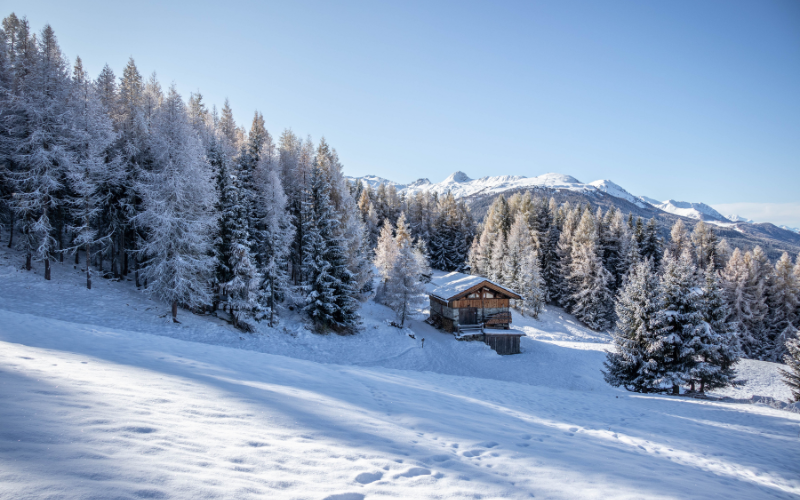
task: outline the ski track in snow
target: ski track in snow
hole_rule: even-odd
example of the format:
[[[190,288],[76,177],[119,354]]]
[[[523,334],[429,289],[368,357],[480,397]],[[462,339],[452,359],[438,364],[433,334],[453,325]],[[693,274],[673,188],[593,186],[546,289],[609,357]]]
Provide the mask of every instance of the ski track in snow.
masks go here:
[[[82,289],[82,275],[67,265],[55,265],[53,282],[3,263],[14,253],[0,255],[0,498],[302,498],[333,499],[425,498],[797,498],[800,494],[800,415],[762,406],[633,394],[606,386],[600,373],[609,336],[584,329],[572,317],[552,308],[539,321],[514,315],[515,326],[525,332],[521,355],[500,357],[480,342],[459,342],[416,319],[410,323],[417,340],[385,323],[393,317],[386,308],[372,303],[363,305],[364,331],[352,337],[318,336],[293,320],[254,335],[243,334],[218,321],[181,311],[179,326],[159,318],[169,307],[147,299],[130,285],[96,278],[93,291]],[[739,368],[748,385],[728,390],[733,397],[749,397],[752,393],[786,399],[773,364],[748,360]]]

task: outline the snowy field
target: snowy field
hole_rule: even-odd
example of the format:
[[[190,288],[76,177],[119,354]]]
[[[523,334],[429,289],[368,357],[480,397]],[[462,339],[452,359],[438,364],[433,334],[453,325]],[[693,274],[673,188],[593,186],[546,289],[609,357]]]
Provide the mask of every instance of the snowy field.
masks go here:
[[[365,304],[363,332],[352,337],[321,336],[308,332],[298,320],[251,335],[238,332],[221,321],[180,311],[180,325],[161,317],[169,308],[138,294],[129,282],[116,283],[96,278],[94,290],[85,290],[83,276],[70,265],[55,264],[51,283],[43,281],[41,272],[20,272],[18,254],[0,254],[0,498],[295,498],[299,499],[458,498],[799,498],[800,488],[800,415],[763,406],[633,394],[606,386],[600,373],[609,337],[585,329],[559,310],[548,310],[540,321],[514,316],[515,326],[525,331],[521,355],[501,357],[479,342],[459,342],[415,319],[405,332],[387,325],[392,312],[372,303]],[[738,398],[760,395],[786,400],[788,394],[773,364],[746,360],[740,367],[747,385],[723,393]]]

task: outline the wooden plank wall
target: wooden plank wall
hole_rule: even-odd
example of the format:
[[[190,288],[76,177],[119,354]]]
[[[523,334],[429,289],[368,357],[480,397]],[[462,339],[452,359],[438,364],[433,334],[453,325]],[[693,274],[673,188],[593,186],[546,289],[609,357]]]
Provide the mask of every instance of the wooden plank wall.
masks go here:
[[[462,308],[471,307],[480,309],[481,307],[490,308],[509,308],[509,299],[505,298],[499,299],[483,299],[483,301],[480,299],[461,299],[454,301],[452,301],[450,307],[455,308]]]

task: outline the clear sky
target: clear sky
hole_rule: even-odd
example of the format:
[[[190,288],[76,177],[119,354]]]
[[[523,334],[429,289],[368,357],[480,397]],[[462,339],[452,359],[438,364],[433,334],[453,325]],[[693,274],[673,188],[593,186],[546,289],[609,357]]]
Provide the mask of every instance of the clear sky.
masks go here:
[[[665,200],[698,201],[739,211],[750,219],[763,212],[784,214],[771,222],[800,226],[800,1],[534,1],[440,2],[160,1],[68,1],[2,0],[3,14],[26,15],[35,31],[50,22],[67,56],[80,55],[93,75],[107,62],[118,74],[131,55],[144,75],[156,70],[165,87],[174,81],[184,96],[199,89],[208,103],[220,104],[228,97],[238,120],[248,126],[256,109],[262,112],[273,136],[290,127],[301,136],[325,137],[339,152],[348,175],[373,174],[406,183],[425,176],[436,183],[457,169],[476,177],[505,174],[533,176],[548,172],[566,173],[586,182],[609,178],[634,194]]]

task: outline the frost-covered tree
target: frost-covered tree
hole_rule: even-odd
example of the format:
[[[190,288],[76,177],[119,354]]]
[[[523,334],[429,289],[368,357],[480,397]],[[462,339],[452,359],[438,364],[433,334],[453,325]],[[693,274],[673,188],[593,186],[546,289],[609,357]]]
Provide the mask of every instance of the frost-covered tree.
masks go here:
[[[672,255],[679,256],[683,254],[683,252],[687,250],[692,251],[692,240],[682,220],[678,219],[673,226],[671,230],[671,240],[668,246],[668,249]]]
[[[382,302],[384,297],[386,286],[391,276],[391,271],[398,257],[399,251],[394,235],[394,229],[389,219],[385,219],[375,250],[375,257],[373,262],[382,280],[382,284],[378,291],[376,301]]]
[[[111,156],[110,148],[116,138],[110,118],[105,113],[94,86],[86,76],[80,58],[77,58],[73,73],[73,92],[71,98],[74,123],[73,161],[67,171],[67,180],[70,190],[69,206],[72,222],[69,228],[73,234],[72,248],[76,253],[76,264],[79,250],[84,249],[85,255],[87,290],[92,288],[91,256],[93,246],[107,242],[114,234],[109,232],[100,233],[100,228],[108,228],[100,223],[103,209],[110,195],[108,186],[117,184],[125,177],[118,158]]]
[[[568,278],[572,292],[570,299],[569,311],[593,330],[605,330],[611,326],[613,299],[609,286],[613,276],[604,268],[599,255],[597,227],[594,215],[587,209],[583,214],[572,239],[572,247],[570,255],[570,268]]]
[[[409,239],[401,239],[399,233],[396,242],[398,250],[397,255],[389,272],[389,278],[386,284],[386,290],[383,302],[396,313],[400,322],[402,328],[406,320],[416,306],[420,305],[423,301],[424,286],[420,278],[425,268],[424,258]]]
[[[660,279],[661,305],[658,313],[659,323],[664,330],[659,339],[662,345],[661,349],[664,355],[661,361],[664,375],[663,382],[672,386],[672,394],[678,394],[680,385],[691,382],[691,373],[697,366],[697,358],[701,350],[699,331],[704,328],[696,270],[689,251],[685,250],[683,254],[677,258],[666,252],[663,262],[664,269]]]
[[[274,326],[276,304],[282,300],[289,286],[289,277],[287,273],[289,254],[294,236],[294,229],[287,211],[287,197],[282,186],[279,175],[276,170],[271,169],[263,172],[264,178],[259,180],[259,191],[256,201],[260,207],[258,225],[261,231],[259,271],[263,275],[262,296],[267,308],[267,313],[270,326]]]
[[[146,230],[147,235],[140,252],[146,263],[143,273],[148,283],[147,293],[171,303],[173,320],[177,321],[178,304],[193,308],[209,304],[211,299],[208,284],[214,264],[211,249],[216,220],[213,210],[216,200],[211,171],[199,139],[192,132],[181,97],[173,85],[163,104],[156,112],[149,146],[153,154],[153,170],[145,173],[138,189],[142,196],[144,209],[134,220]]]
[[[780,362],[786,354],[786,343],[797,336],[800,307],[800,283],[794,274],[791,259],[785,251],[775,265],[772,285],[768,299],[769,313],[769,327],[772,339],[772,351],[768,356],[769,360]]]
[[[691,237],[695,252],[695,260],[699,269],[707,269],[709,262],[720,260],[716,258],[717,242],[717,238],[711,226],[700,220],[695,227]]]
[[[700,310],[702,322],[696,331],[695,354],[695,364],[689,371],[689,377],[692,390],[699,390],[702,394],[705,390],[724,387],[734,383],[736,374],[733,367],[738,361],[740,354],[736,332],[732,325],[727,321],[728,313],[720,280],[712,259],[708,264],[705,274],[705,283],[700,296]]]
[[[660,264],[663,251],[663,244],[661,239],[658,235],[658,226],[655,218],[651,218],[644,228],[640,248],[640,252],[643,258],[652,260],[657,269]]]
[[[26,269],[30,270],[33,256],[43,261],[45,280],[51,277],[50,261],[54,254],[62,248],[65,225],[65,176],[75,161],[72,146],[74,141],[73,114],[69,106],[71,90],[67,61],[61,52],[53,29],[47,24],[38,38],[32,37],[21,48],[20,60],[17,70],[14,96],[3,111],[5,134],[0,135],[7,160],[11,165],[7,175],[13,189],[12,205],[22,236],[17,246],[26,256]],[[19,34],[27,38],[26,33]]]
[[[606,382],[615,387],[624,386],[628,391],[643,392],[656,392],[661,390],[666,375],[662,361],[666,356],[665,349],[667,345],[662,337],[659,315],[661,305],[659,280],[653,271],[651,261],[640,261],[635,263],[617,299],[615,308],[617,319],[613,337],[615,351],[608,351],[603,372]]]
[[[254,321],[261,309],[258,299],[258,291],[261,278],[250,250],[251,246],[246,208],[241,201],[240,195],[241,189],[238,178],[224,169],[220,201],[221,211],[220,215],[222,234],[224,241],[219,258],[221,266],[224,270],[219,284],[221,293],[226,297],[234,326],[244,331],[254,331]]]
[[[781,370],[784,381],[790,388],[794,402],[800,402],[800,339],[795,338],[787,341],[786,345],[787,353],[784,357],[784,362],[786,363],[788,370]]]

